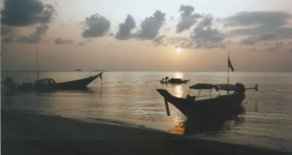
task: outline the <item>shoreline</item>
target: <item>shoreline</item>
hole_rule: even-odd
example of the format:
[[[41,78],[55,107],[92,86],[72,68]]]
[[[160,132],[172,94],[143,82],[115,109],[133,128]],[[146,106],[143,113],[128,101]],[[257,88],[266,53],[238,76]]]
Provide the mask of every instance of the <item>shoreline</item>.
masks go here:
[[[255,154],[270,155],[278,155],[291,154],[291,152],[285,152],[277,150],[232,144],[227,143],[203,140],[186,138],[187,137],[174,135],[160,131],[151,129],[126,126],[104,123],[95,123],[85,122],[57,116],[52,116],[9,110],[1,110],[1,151],[2,155],[35,155],[40,154],[44,155],[55,154],[69,155],[76,154],[88,155],[99,154],[181,154],[192,154],[199,155],[203,154],[222,155],[246,154],[251,155]]]

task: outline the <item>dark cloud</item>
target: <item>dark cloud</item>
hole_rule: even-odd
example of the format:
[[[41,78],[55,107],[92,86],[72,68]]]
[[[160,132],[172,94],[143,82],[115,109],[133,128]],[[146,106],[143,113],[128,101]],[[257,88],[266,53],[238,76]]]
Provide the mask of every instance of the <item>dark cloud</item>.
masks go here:
[[[4,42],[8,43],[10,42],[14,42],[16,38],[14,37],[17,35],[16,30],[9,26],[3,25],[1,27],[1,41]]]
[[[162,36],[157,37],[153,39],[153,42],[156,44],[154,45],[159,45],[164,44],[164,40],[167,36],[166,35],[162,35]]]
[[[99,37],[104,36],[109,29],[111,24],[109,20],[104,17],[99,15],[100,14],[95,14],[88,17],[85,20],[85,22],[88,27],[83,33],[83,37],[87,38],[92,37]]]
[[[58,38],[54,40],[55,45],[56,44],[60,44],[58,45],[63,44],[73,44],[74,42],[70,39],[66,39]]]
[[[275,34],[265,34],[261,36],[260,39],[260,40],[264,41],[267,40],[271,40],[277,37]]]
[[[193,7],[189,5],[182,5],[179,10],[179,11],[183,13],[181,13],[181,18],[179,23],[177,24],[176,28],[176,32],[179,33],[190,28],[190,27],[196,23],[197,19],[201,17],[201,15],[197,14],[192,14],[194,11],[194,7]]]
[[[222,48],[224,47],[223,40],[225,39],[225,35],[218,30],[214,28],[212,28],[213,21],[213,17],[210,15],[206,15],[208,16],[204,16],[203,18],[194,30],[190,37],[196,44],[196,47],[199,48],[215,48],[219,47]]]
[[[27,36],[22,36],[18,37],[15,41],[17,42],[24,43],[37,43],[41,41],[42,37],[47,31],[49,28],[47,24],[39,24],[41,25],[37,26],[35,32]]]
[[[17,31],[14,27],[2,25],[1,28],[1,33],[2,31],[1,37],[2,41],[6,43],[16,43],[14,42],[21,43],[36,43],[40,42],[43,36],[48,30],[49,28],[47,24],[40,24],[35,28],[35,32],[32,33],[28,35],[19,35]]]
[[[40,0],[5,0],[4,3],[4,7],[5,9],[1,11],[1,17],[2,24],[8,25],[11,26],[27,26],[39,23],[47,23],[51,20],[54,13],[54,7],[50,5],[43,4]]]
[[[283,12],[242,12],[235,15],[225,19],[226,25],[227,26],[235,28],[229,32],[230,36],[247,36],[247,38],[243,39],[240,44],[247,45],[253,45],[260,42],[267,41],[275,41],[287,39],[292,39],[292,28],[288,27],[285,27],[285,24],[291,19],[291,15],[287,13]]]
[[[119,26],[119,30],[117,34],[116,33],[116,38],[122,40],[131,38],[134,35],[131,32],[132,29],[135,28],[136,24],[133,17],[130,15],[128,15],[124,23],[120,24]]]
[[[290,17],[290,15],[284,12],[241,12],[233,16],[232,16],[226,19],[226,22],[227,26],[262,26],[275,27],[280,26],[285,24]]]
[[[137,33],[137,38],[142,39],[150,40],[154,39],[158,36],[160,28],[161,28],[165,20],[165,14],[160,11],[156,11],[153,16],[146,18],[143,22],[142,20],[141,27],[141,31],[140,29]]]
[[[255,37],[250,37],[246,38],[240,41],[242,42],[239,42],[243,45],[253,45],[259,41],[259,38]]]
[[[268,41],[273,40],[277,38],[277,36],[273,34],[265,34],[263,35],[248,37],[240,41],[242,42],[239,42],[243,45],[253,45],[259,42],[266,41]]]

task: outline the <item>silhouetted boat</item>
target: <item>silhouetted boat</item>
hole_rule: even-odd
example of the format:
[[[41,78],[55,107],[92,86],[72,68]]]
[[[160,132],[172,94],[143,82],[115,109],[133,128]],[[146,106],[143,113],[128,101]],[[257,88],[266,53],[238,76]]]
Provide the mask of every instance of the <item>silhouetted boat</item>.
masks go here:
[[[192,96],[188,95],[184,98],[175,97],[165,89],[156,89],[164,99],[168,116],[170,114],[168,106],[168,101],[172,104],[183,113],[187,117],[194,115],[213,115],[224,116],[224,115],[228,116],[236,113],[242,108],[239,108],[241,104],[245,97],[245,90],[250,89],[257,89],[257,85],[253,88],[245,88],[243,84],[238,83],[234,85],[222,85],[202,84],[198,84],[188,87],[191,89],[198,89],[199,91],[198,96]],[[202,90],[210,90],[210,97],[206,99],[200,99],[200,94]],[[232,94],[220,95],[220,90],[234,91]],[[212,97],[211,92],[214,88],[218,93],[219,91],[219,95],[215,97]]]
[[[56,89],[58,90],[62,90],[71,89],[69,90],[78,89],[86,89],[88,84],[92,82],[94,80],[99,77],[102,79],[102,76],[103,72],[99,73],[98,75],[92,76],[85,78],[77,80],[70,81],[64,82],[56,83]]]
[[[44,79],[36,80],[34,83],[34,89],[37,91],[43,91],[60,90],[83,90],[87,88],[87,85],[97,78],[100,77],[102,80],[102,76],[103,72],[102,72],[97,75],[88,77],[86,78],[75,80],[63,82],[58,82],[60,83],[55,82],[55,80],[53,79],[47,78],[49,79]]]
[[[196,84],[189,87],[189,94],[191,89],[195,89],[199,90],[198,96],[191,96],[188,94],[186,98],[180,98],[176,97],[171,94],[165,89],[156,89],[164,99],[167,113],[168,117],[170,114],[168,105],[168,101],[169,102],[182,112],[185,116],[189,117],[193,115],[212,115],[225,116],[223,115],[229,116],[235,114],[233,113],[238,113],[239,108],[241,104],[245,97],[245,91],[248,89],[253,89],[257,90],[258,88],[256,84],[254,88],[246,88],[242,83],[237,83],[234,85],[229,84],[229,67],[233,71],[234,69],[229,58],[229,52],[228,55],[228,71],[227,84],[217,84],[217,85],[202,83]],[[202,90],[209,90],[210,94],[210,98],[204,99],[200,99],[200,94]],[[220,93],[216,97],[212,97],[212,93],[210,92],[214,89]],[[221,95],[220,92],[222,90],[228,91],[226,95]],[[232,92],[230,95],[230,90]]]
[[[87,88],[87,85],[97,78],[100,77],[102,80],[102,76],[103,72],[100,73],[96,75],[80,79],[76,80],[69,81],[63,82],[59,82],[57,83],[54,79],[50,78],[41,79],[37,80],[33,83],[23,83],[17,86],[11,78],[6,78],[6,79],[3,83],[8,89],[6,90],[10,90],[17,91],[15,90],[24,91],[29,91],[46,92],[60,90],[83,90]]]
[[[190,80],[183,80],[179,78],[174,78],[168,79],[168,77],[163,78],[161,81],[160,79],[160,83],[165,84],[169,84],[167,83],[174,84],[181,84],[186,83]]]

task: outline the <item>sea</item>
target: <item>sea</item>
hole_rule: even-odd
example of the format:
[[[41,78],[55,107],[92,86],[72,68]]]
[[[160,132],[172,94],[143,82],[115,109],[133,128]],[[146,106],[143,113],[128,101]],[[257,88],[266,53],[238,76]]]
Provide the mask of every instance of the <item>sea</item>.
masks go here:
[[[207,119],[201,118],[200,122],[205,123],[187,122],[192,125],[193,132],[185,133],[186,127],[185,123],[189,120],[180,111],[170,104],[169,104],[171,116],[167,116],[163,97],[155,90],[161,88],[166,89],[174,95],[178,97],[185,97],[189,92],[189,86],[198,83],[204,83],[221,84],[227,82],[227,72],[221,72],[118,72],[104,71],[102,80],[97,79],[88,85],[88,89],[80,91],[76,90],[57,91],[44,93],[26,92],[4,93],[2,89],[1,98],[1,106],[2,110],[15,110],[46,115],[52,115],[94,123],[102,123],[122,125],[143,128],[148,128],[192,138],[224,142],[228,143],[267,148],[288,151],[292,151],[292,73],[286,72],[230,72],[230,83],[234,84],[238,82],[243,84],[247,87],[254,87],[257,83],[259,91],[251,90],[246,91],[246,96],[242,104],[244,112],[234,117],[218,122]],[[75,71],[73,72],[40,72],[40,78],[52,78],[58,82],[73,80],[86,77],[97,74],[99,72]],[[6,77],[12,77],[15,82],[19,84],[25,82],[33,82],[37,77],[36,72],[5,72],[3,71],[1,75],[2,80]],[[159,81],[166,76],[187,79],[191,80],[188,83],[176,85],[170,84],[161,84]],[[216,92],[212,91],[213,96]]]

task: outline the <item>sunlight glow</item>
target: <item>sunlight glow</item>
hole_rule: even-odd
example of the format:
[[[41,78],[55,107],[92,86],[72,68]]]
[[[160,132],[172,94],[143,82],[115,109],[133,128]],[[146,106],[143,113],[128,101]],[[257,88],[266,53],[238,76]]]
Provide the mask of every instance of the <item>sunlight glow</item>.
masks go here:
[[[182,48],[178,47],[175,48],[177,54],[179,54],[184,50]]]

